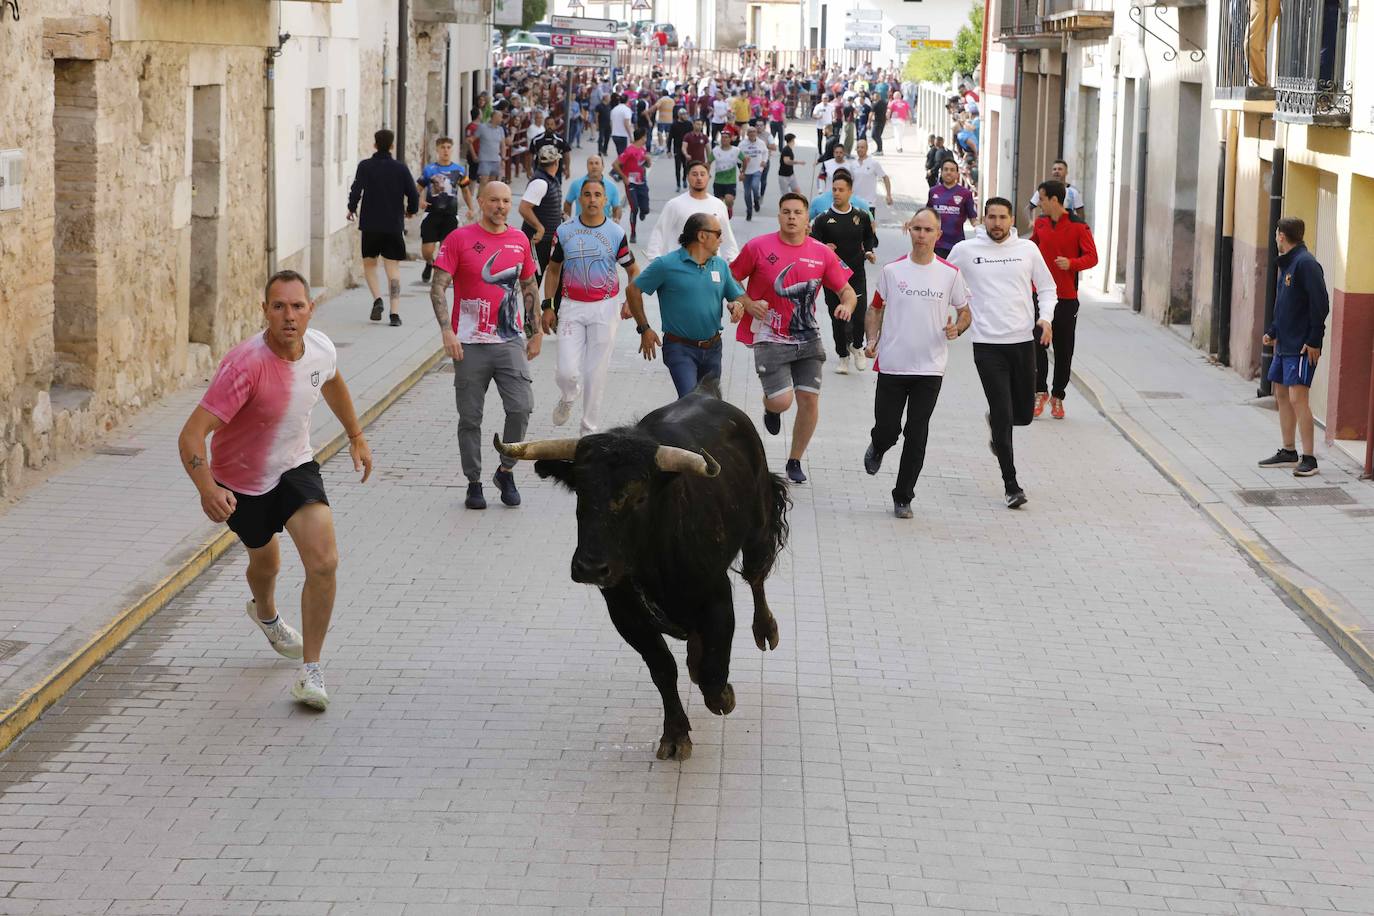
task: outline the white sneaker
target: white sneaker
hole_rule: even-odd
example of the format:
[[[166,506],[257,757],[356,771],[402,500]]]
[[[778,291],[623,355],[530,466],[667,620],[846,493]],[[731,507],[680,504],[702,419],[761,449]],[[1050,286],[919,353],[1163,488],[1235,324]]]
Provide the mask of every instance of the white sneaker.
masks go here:
[[[317,668],[302,672],[292,688],[292,695],[295,700],[307,706],[322,711],[326,709],[329,703],[329,698],[324,686],[322,672]]]
[[[572,407],[572,401],[559,400],[552,413],[552,421],[555,426],[561,426],[566,424],[569,420]]]
[[[849,368],[850,360],[848,356],[839,358],[835,370],[835,374],[849,374]]]
[[[850,351],[856,371],[862,372],[866,370],[868,366],[868,361],[863,348],[851,345]]]
[[[250,599],[247,604],[247,614],[264,634],[275,651],[282,656],[293,659],[301,659],[303,654],[303,642],[300,633],[286,623],[278,616],[277,621],[269,625],[262,622],[258,616],[254,600]]]

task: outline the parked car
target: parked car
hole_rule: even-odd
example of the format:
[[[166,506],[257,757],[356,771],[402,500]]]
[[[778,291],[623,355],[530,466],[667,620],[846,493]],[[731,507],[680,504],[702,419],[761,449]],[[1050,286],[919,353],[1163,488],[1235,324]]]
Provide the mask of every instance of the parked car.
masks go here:
[[[504,44],[504,50],[512,53],[531,50],[545,50],[550,46],[545,36],[537,35],[531,32],[522,30],[515,30],[510,33]],[[503,46],[498,43],[493,48],[493,52],[500,52]]]

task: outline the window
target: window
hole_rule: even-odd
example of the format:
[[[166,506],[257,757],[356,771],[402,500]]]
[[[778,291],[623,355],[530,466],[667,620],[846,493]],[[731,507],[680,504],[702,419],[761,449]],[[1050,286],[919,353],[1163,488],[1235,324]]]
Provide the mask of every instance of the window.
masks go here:
[[[1351,107],[1351,86],[1346,80],[1346,44],[1349,0],[1282,0],[1276,58],[1276,118],[1287,122],[1339,126],[1349,126]]]

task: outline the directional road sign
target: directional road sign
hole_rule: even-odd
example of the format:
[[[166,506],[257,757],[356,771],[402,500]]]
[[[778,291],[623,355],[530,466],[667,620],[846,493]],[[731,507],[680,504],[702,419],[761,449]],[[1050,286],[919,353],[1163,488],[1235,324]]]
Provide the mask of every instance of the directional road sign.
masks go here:
[[[553,56],[553,66],[582,67],[610,67],[612,63],[612,53],[603,51],[581,51],[579,52],[556,52]]]
[[[584,49],[591,50],[614,50],[616,46],[616,38],[604,36],[570,35],[554,33],[549,36],[551,46],[555,48],[569,48],[580,51]]]
[[[617,20],[612,19],[566,16],[550,16],[550,24],[555,28],[560,28],[600,32],[617,32],[619,27]]]
[[[858,9],[852,8],[845,11],[845,16],[847,20],[872,20],[881,21],[882,17],[882,10],[870,9]]]
[[[898,49],[915,50],[924,48],[935,49],[949,49],[954,47],[954,42],[950,40],[916,39],[910,39],[906,41],[898,41]]]
[[[844,38],[843,47],[847,50],[880,50],[881,45],[879,36],[875,35],[857,35]]]
[[[882,30],[882,24],[880,20],[851,20],[846,22],[846,35],[867,34],[880,34]]]
[[[928,39],[930,34],[930,27],[926,25],[898,25],[889,29],[889,33],[899,44],[912,40],[919,40]]]

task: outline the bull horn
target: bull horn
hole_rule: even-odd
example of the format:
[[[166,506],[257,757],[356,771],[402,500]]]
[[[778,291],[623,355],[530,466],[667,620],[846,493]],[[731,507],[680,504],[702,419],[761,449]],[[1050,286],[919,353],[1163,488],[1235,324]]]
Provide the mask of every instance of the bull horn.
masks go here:
[[[544,460],[573,461],[579,439],[572,438],[537,440],[507,444],[502,442],[499,433],[494,435],[493,444],[497,451],[505,457],[527,460]]]
[[[712,478],[717,476],[721,470],[719,464],[706,452],[699,453],[689,450],[660,444],[657,450],[655,462],[658,469],[667,472],[689,473]]]

